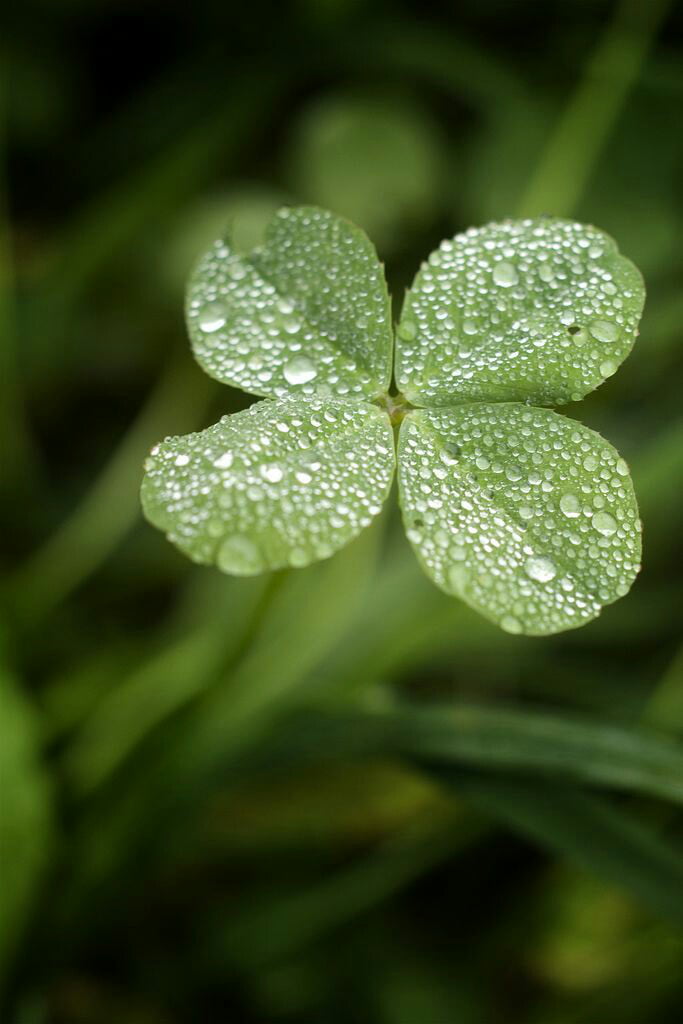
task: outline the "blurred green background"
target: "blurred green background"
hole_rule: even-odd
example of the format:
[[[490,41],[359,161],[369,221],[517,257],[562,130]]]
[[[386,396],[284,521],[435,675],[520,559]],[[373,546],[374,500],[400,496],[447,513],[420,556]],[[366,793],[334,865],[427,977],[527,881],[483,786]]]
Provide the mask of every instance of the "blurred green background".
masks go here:
[[[681,9],[663,0],[604,2],[316,0],[271,4],[25,0],[6,9],[0,43],[3,125],[0,329],[2,336],[3,560],[0,704],[1,817],[0,976],[7,1024],[261,1024],[659,1024],[683,1020],[683,658],[680,654],[683,310],[681,240],[683,231]],[[643,571],[630,595],[584,629],[545,640],[507,636],[431,586],[421,574],[393,511],[336,558],[305,570],[241,581],[192,565],[140,518],[138,492],[144,453],[159,438],[201,427],[250,400],[209,380],[192,361],[182,317],[184,281],[194,257],[229,223],[241,245],[251,245],[282,202],[312,202],[349,216],[369,231],[386,265],[396,307],[420,260],[445,236],[488,219],[544,212],[590,221],[610,232],[645,275],[649,294],[640,341],[620,372],[580,406],[565,409],[611,439],[631,465],[645,525]]]

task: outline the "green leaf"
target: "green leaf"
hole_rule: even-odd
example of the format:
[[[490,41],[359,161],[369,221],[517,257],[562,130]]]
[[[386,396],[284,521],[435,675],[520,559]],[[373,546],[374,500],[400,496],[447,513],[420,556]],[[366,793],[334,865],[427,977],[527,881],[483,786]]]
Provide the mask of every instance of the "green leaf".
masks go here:
[[[196,358],[208,374],[223,382],[266,397],[281,397],[294,391],[307,395],[375,397],[387,389],[391,373],[392,332],[389,299],[381,267],[372,244],[359,228],[314,206],[281,209],[267,229],[265,244],[247,256],[238,254],[227,241],[218,241],[200,260],[189,282],[186,307],[188,328]]]
[[[169,438],[151,451],[142,488],[142,505],[148,519],[195,562],[214,563],[224,572],[246,576],[290,565],[300,567],[332,555],[365,528],[379,512],[391,484],[395,462],[391,428],[387,414],[372,405],[315,398],[261,402],[198,433]]]
[[[450,405],[459,400],[524,400],[543,405],[561,404],[582,398],[614,373],[633,345],[646,294],[640,273],[631,262],[619,254],[615,241],[598,229],[559,219],[541,218],[498,223],[467,231],[442,244],[423,265],[407,295],[398,331],[396,373],[398,387],[416,406]]]
[[[399,495],[408,536],[427,575],[446,592],[456,595],[509,632],[546,635],[581,625],[598,615],[602,607],[627,593],[638,570],[641,549],[638,510],[627,465],[610,444],[589,428],[548,410],[512,403],[462,406],[451,409],[413,411],[403,421],[399,442]]]

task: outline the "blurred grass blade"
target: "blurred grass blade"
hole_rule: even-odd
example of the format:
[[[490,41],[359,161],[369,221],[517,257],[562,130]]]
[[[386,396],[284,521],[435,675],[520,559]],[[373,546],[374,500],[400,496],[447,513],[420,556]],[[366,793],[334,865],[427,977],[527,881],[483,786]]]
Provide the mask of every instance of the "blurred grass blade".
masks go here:
[[[669,0],[653,0],[645,5],[638,0],[622,0],[617,4],[614,16],[588,61],[582,79],[554,128],[518,209],[518,216],[532,216],[550,212],[557,216],[570,216],[576,208],[603,147],[639,74],[644,61],[669,7]]]
[[[24,697],[16,681],[4,668],[0,667],[0,862],[2,878],[0,888],[0,988],[3,985],[32,910],[35,893],[48,858],[52,827],[50,794],[47,779],[39,762],[36,723],[32,709]]]
[[[639,902],[659,916],[683,925],[683,851],[633,815],[605,799],[585,793],[581,789],[535,778],[519,780],[502,774],[488,775],[431,766],[428,772],[477,807],[547,849],[610,883],[624,888]]]
[[[409,754],[472,766],[538,773],[584,783],[643,793],[683,804],[683,745],[668,738],[641,730],[631,729],[569,715],[470,704],[433,710],[409,709],[383,715],[399,749]]]
[[[170,428],[181,429],[194,427],[208,405],[213,386],[203,374],[187,372],[188,362],[185,356],[173,358],[130,428],[74,511],[46,542],[4,584],[17,614],[34,622],[63,600],[107,558],[140,515],[138,490],[144,458],[152,444]]]
[[[266,963],[289,956],[316,942],[326,933],[377,906],[445,860],[477,842],[489,830],[480,821],[460,813],[447,816],[447,821],[420,820],[385,840],[375,850],[348,866],[303,889],[265,900],[262,905],[251,905],[243,912],[228,917],[224,910],[212,913],[204,939],[215,956],[223,959],[227,956],[244,968],[255,968]]]

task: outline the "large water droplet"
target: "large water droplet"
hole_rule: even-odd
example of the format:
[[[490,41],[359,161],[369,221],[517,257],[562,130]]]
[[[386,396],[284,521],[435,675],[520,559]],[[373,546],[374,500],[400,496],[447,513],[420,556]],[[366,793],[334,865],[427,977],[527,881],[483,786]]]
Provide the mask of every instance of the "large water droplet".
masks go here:
[[[417,327],[413,321],[402,321],[399,326],[397,332],[398,335],[401,339],[409,341],[414,339],[417,334]]]
[[[190,456],[183,454],[179,454],[175,460],[175,465],[181,467],[189,464],[190,460]]]
[[[514,616],[509,614],[505,614],[500,621],[501,628],[507,632],[513,634],[520,634],[522,631],[522,623]]]
[[[511,287],[517,284],[519,279],[517,271],[513,264],[504,260],[503,262],[497,263],[493,270],[492,276],[495,284],[501,287]]]
[[[548,558],[539,556],[527,558],[524,568],[527,575],[533,580],[544,583],[550,581],[556,576],[557,570],[555,564]]]
[[[463,592],[468,580],[468,572],[464,565],[456,565],[450,567],[447,574],[450,587],[459,594]]]
[[[213,464],[216,468],[223,469],[229,468],[233,462],[233,453],[230,451],[226,451],[214,460]]]
[[[310,359],[304,356],[297,356],[288,362],[285,366],[283,372],[285,378],[288,383],[294,385],[303,385],[313,380],[317,375],[317,369]]]
[[[198,319],[199,327],[206,333],[212,333],[224,326],[226,322],[227,310],[221,302],[215,301],[206,304],[200,311]]]
[[[261,474],[265,480],[272,483],[276,483],[282,480],[284,474],[282,468],[276,464],[266,464],[261,467]]]
[[[559,503],[562,513],[569,518],[575,518],[580,515],[581,507],[580,501],[576,495],[569,493],[562,495]]]
[[[599,511],[594,514],[591,521],[594,528],[601,534],[606,537],[612,536],[617,530],[617,523],[613,516],[607,512],[603,511]]]
[[[217,552],[216,563],[221,570],[238,575],[254,575],[262,571],[264,567],[264,562],[258,547],[251,539],[243,535],[236,534],[229,537],[221,544]]]
[[[616,341],[619,332],[615,325],[607,321],[597,320],[588,325],[591,334],[595,339],[604,343],[610,343]]]

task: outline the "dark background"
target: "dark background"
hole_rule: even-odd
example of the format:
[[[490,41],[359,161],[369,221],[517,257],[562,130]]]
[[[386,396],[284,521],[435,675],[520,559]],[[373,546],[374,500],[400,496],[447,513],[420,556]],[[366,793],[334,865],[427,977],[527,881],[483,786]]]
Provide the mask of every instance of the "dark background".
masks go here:
[[[681,10],[666,2],[540,4],[490,0],[434,4],[361,0],[305,0],[287,4],[55,2],[13,4],[3,13],[0,325],[2,334],[3,542],[0,975],[8,1024],[179,1024],[233,1020],[250,1024],[667,1024],[683,1017],[683,831],[680,813],[683,690],[680,498],[683,479],[681,236],[683,232]],[[399,311],[403,291],[422,258],[445,236],[488,219],[546,212],[592,222],[611,233],[645,275],[649,295],[640,340],[619,373],[583,403],[564,410],[607,435],[630,463],[644,521],[644,568],[630,595],[582,630],[548,639],[509,637],[434,589],[422,576],[393,514],[332,560],[308,569],[241,581],[193,566],[140,519],[138,493],[144,452],[161,437],[204,426],[250,399],[205,377],[191,359],[182,318],[184,280],[196,255],[230,223],[239,243],[250,247],[281,203],[314,202],[357,220],[377,243]],[[477,756],[417,757],[426,704],[436,705],[479,745]],[[409,741],[398,743],[372,723],[396,708],[407,709]]]

